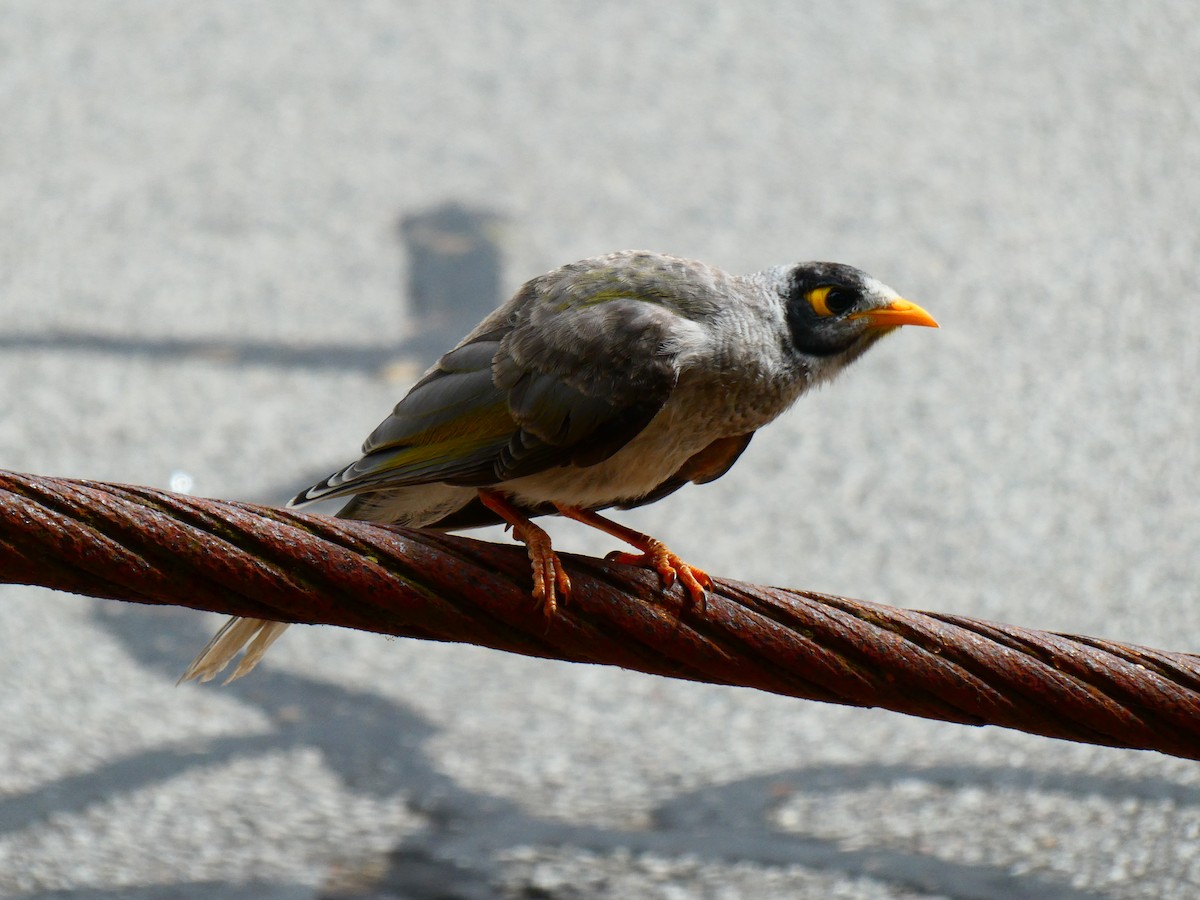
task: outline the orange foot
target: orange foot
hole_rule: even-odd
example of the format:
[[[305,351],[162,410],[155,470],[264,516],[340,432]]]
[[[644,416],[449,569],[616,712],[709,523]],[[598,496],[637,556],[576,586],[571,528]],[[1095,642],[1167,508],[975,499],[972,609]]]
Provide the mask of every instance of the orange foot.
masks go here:
[[[565,603],[571,595],[571,582],[557,555],[553,549],[549,535],[531,521],[518,509],[511,504],[498,492],[481,489],[477,492],[481,502],[503,519],[512,530],[514,537],[525,544],[532,568],[533,582],[533,598],[541,604],[548,620],[556,614],[559,595]]]
[[[658,572],[666,588],[672,586],[677,578],[686,590],[693,603],[704,606],[713,582],[707,573],[686,563],[657,539],[621,525],[601,516],[593,511],[555,504],[560,514],[603,531],[628,543],[643,552],[638,554],[615,551],[607,555],[606,559],[628,565],[651,568]]]

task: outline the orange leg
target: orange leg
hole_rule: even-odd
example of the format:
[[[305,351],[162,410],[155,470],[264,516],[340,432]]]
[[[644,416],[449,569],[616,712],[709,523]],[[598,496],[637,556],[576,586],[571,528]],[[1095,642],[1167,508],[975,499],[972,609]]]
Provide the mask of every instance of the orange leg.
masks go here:
[[[525,544],[532,567],[533,581],[533,598],[541,603],[548,619],[557,611],[557,596],[561,595],[564,602],[570,598],[571,582],[559,559],[553,550],[549,535],[509,502],[501,493],[480,488],[478,492],[480,501],[503,519],[512,530],[515,538]]]
[[[612,552],[606,558],[623,564],[652,568],[658,572],[666,587],[671,587],[677,576],[694,603],[704,605],[707,593],[712,587],[712,580],[707,573],[686,563],[657,539],[614,522],[590,510],[555,504],[560,514],[605,532],[633,546],[643,552],[639,554]]]

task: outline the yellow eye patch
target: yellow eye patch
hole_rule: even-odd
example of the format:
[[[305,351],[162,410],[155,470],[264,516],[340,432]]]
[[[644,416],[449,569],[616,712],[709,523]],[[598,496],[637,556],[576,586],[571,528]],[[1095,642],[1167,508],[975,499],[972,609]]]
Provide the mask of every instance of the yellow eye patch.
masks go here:
[[[821,317],[828,317],[836,314],[827,306],[827,299],[830,293],[834,289],[830,286],[821,286],[810,291],[807,296],[807,299],[815,313]]]
[[[860,298],[856,291],[845,286],[835,284],[818,286],[807,292],[805,296],[813,311],[818,317],[825,318],[840,316],[855,308]]]

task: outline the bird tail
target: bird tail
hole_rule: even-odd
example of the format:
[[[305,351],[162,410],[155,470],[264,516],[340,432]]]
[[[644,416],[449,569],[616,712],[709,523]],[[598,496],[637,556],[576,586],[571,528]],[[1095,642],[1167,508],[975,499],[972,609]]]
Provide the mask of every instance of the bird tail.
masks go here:
[[[302,506],[319,500],[353,494],[350,501],[337,513],[337,517],[370,521],[393,522],[411,527],[424,527],[444,518],[452,511],[456,511],[467,502],[453,493],[463,489],[447,487],[452,496],[429,508],[430,503],[425,494],[406,500],[402,491],[358,493],[363,490],[361,483],[348,487],[343,476],[353,467],[349,467],[303,492],[288,503],[288,507]],[[234,670],[224,683],[228,684],[252,671],[272,644],[287,627],[287,623],[250,618],[235,617],[228,620],[191,663],[181,677],[179,683],[194,680],[205,682],[212,680],[244,649],[243,656]],[[485,512],[485,518],[469,524],[490,524]]]
[[[176,684],[194,680],[204,683],[212,680],[227,667],[238,653],[244,651],[242,658],[234,670],[222,683],[227,684],[251,672],[257,665],[270,647],[288,627],[287,623],[243,617],[231,617],[187,667]],[[338,472],[298,495],[287,503],[288,508],[301,506],[336,494],[336,486],[330,486],[343,472]]]
[[[224,683],[227,684],[249,673],[258,663],[271,645],[288,627],[288,623],[248,618],[233,617],[221,628],[191,663],[181,677],[178,683],[194,680],[208,682],[225,669],[240,650],[246,648],[241,661]]]

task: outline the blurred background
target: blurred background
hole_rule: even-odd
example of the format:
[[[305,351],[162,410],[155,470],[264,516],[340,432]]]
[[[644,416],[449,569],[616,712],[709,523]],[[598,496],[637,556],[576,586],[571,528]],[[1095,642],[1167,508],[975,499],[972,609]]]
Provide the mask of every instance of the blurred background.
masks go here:
[[[630,247],[666,251],[741,272],[823,258],[860,266],[933,312],[942,330],[905,330],[760,434],[729,476],[620,517],[714,574],[1182,650],[1200,646],[1200,316],[1196,316],[1200,191],[1200,27],[1190,2],[764,2],[635,4],[232,0],[207,2],[7,0],[0,20],[0,468],[185,489],[199,495],[277,503],[346,462],[427,364],[528,277],[582,257]],[[574,665],[322,628],[292,628],[254,675],[228,688],[173,685],[218,618],[0,586],[0,894],[17,897],[1194,897],[1200,888],[1200,776],[1194,763]],[[567,522],[549,525],[559,547],[603,555],[613,541]]]

